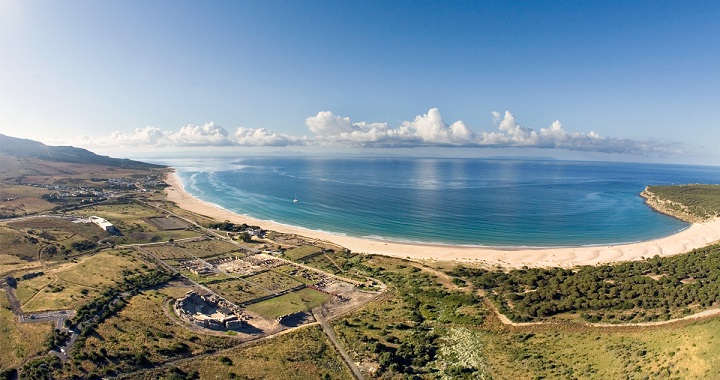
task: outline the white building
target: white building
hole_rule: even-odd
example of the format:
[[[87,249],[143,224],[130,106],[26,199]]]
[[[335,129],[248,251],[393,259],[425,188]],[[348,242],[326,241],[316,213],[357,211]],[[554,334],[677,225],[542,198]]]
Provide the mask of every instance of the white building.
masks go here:
[[[114,225],[103,218],[95,216],[91,216],[89,219],[91,222],[97,225],[107,232],[110,233],[115,233],[117,230]]]

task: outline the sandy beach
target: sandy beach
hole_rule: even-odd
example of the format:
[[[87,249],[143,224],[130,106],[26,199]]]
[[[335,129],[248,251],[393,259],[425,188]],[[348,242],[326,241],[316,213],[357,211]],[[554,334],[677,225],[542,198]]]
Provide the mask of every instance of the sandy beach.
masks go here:
[[[227,220],[236,223],[245,223],[259,226],[264,229],[304,236],[334,242],[355,252],[376,254],[421,260],[456,261],[468,262],[491,266],[497,265],[510,268],[518,268],[524,266],[535,267],[592,265],[602,263],[637,260],[657,255],[668,256],[685,252],[720,241],[720,217],[708,222],[693,224],[688,228],[673,235],[654,240],[637,243],[608,246],[594,246],[547,248],[515,248],[412,244],[381,241],[351,237],[312,230],[257,219],[237,214],[205,202],[187,193],[176,174],[172,172],[167,175],[166,182],[171,185],[166,189],[167,199],[175,203],[182,208],[221,221]]]

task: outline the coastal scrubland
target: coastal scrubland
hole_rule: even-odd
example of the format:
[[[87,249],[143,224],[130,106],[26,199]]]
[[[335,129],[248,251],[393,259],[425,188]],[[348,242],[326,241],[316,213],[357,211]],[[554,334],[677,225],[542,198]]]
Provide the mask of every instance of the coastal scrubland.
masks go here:
[[[647,203],[652,207],[660,211],[674,216],[680,219],[692,222],[708,220],[720,216],[720,185],[702,184],[688,184],[686,185],[658,186],[648,186],[642,194],[647,199]]]
[[[720,245],[716,244],[679,255],[667,257],[656,256],[645,260],[608,265],[586,266],[573,269],[555,268],[530,268],[506,271],[498,270],[475,269],[459,266],[453,269],[450,274],[469,281],[486,292],[502,313],[517,322],[525,322],[551,319],[560,316],[567,320],[580,319],[590,322],[606,322],[615,323],[656,321],[680,317],[720,305]]]
[[[22,157],[4,171],[2,188],[12,199],[24,193],[48,203],[15,202],[0,224],[0,279],[9,296],[0,299],[0,378],[44,379],[99,378],[181,379],[210,378],[316,378],[345,379],[354,378],[332,342],[315,322],[282,327],[275,319],[298,312],[303,321],[313,321],[310,311],[321,312],[332,295],[312,287],[321,272],[349,279],[371,301],[331,317],[328,322],[344,349],[367,379],[525,379],[550,378],[703,379],[720,378],[720,320],[717,315],[689,320],[676,318],[720,308],[720,245],[715,244],[671,257],[648,257],[632,262],[568,268],[487,268],[452,262],[418,261],[352,252],[329,242],[274,232],[242,242],[234,226],[181,208],[165,200],[160,192],[129,188],[103,200],[81,204],[78,199],[46,201],[49,188],[31,186],[36,181],[47,185],[104,184],[113,176],[142,180],[158,168],[91,167],[84,163],[59,164]],[[237,303],[252,301],[245,310],[272,326],[267,334],[202,329],[184,322],[173,310],[173,300],[201,286]],[[231,260],[258,254],[284,261],[245,275],[218,271],[201,275],[186,268],[193,260]],[[58,354],[68,338],[50,320],[23,324],[13,310],[10,293],[14,294],[24,314],[42,310],[74,309],[65,325],[77,333],[77,339],[66,356]],[[702,195],[716,190],[682,191],[679,198],[652,187],[653,195],[676,202],[707,217],[717,210],[713,198]],[[89,223],[73,223],[64,217],[83,217],[98,215],[114,222],[121,234],[110,234]],[[175,218],[166,230],[151,218]],[[300,273],[314,266],[319,272]],[[8,218],[28,214],[28,219]],[[39,217],[49,212],[59,217]]]

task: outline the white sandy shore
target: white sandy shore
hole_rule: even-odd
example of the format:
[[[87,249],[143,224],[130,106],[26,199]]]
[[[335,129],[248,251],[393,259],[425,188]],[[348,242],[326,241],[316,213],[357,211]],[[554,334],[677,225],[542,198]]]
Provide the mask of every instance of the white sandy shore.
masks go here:
[[[234,213],[203,201],[187,193],[177,175],[173,172],[167,175],[166,182],[171,185],[166,191],[168,200],[187,210],[221,221],[227,220],[236,223],[245,223],[280,232],[300,235],[333,242],[358,253],[368,253],[423,260],[459,261],[518,268],[524,266],[534,267],[591,265],[610,262],[637,260],[657,255],[668,256],[682,253],[720,241],[720,217],[709,222],[692,224],[689,228],[670,236],[646,242],[609,246],[596,246],[545,248],[507,248],[412,244],[390,242],[351,237],[295,227],[273,222],[261,220]]]

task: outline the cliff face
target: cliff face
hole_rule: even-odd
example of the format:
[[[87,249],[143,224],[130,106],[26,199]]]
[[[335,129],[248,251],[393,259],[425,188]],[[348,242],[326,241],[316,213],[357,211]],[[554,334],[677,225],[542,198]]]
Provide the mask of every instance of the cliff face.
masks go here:
[[[647,186],[640,195],[646,199],[645,203],[656,211],[690,223],[697,223],[710,219],[708,218],[702,218],[690,212],[689,208],[681,203],[661,198],[652,192],[651,192]]]

